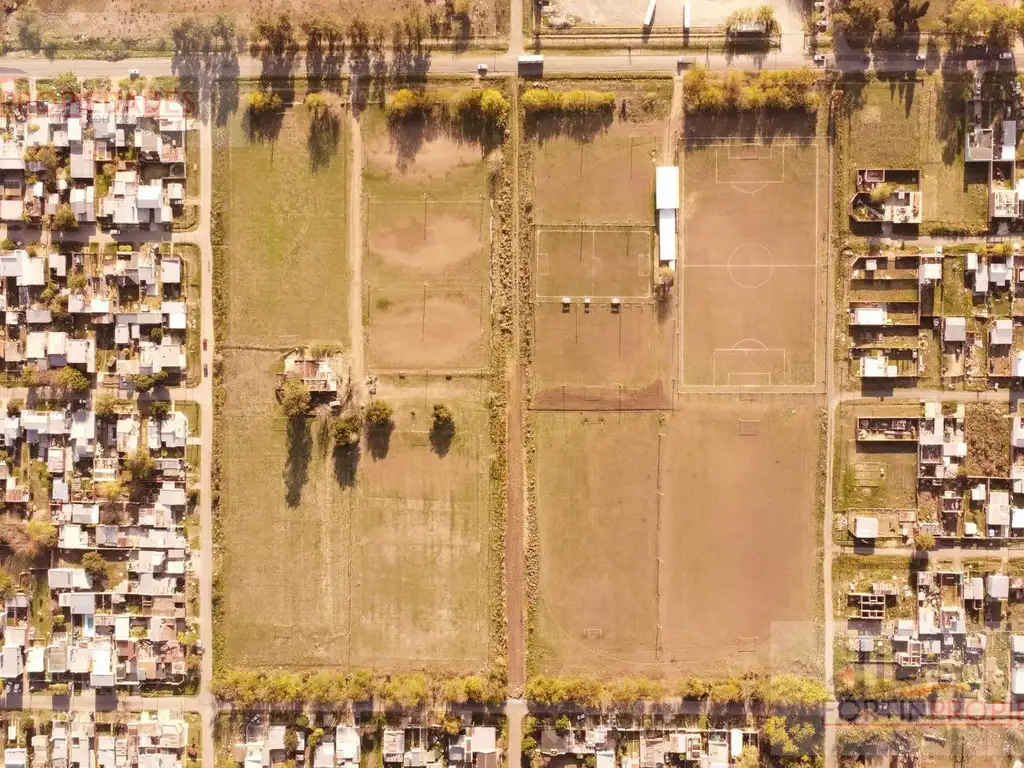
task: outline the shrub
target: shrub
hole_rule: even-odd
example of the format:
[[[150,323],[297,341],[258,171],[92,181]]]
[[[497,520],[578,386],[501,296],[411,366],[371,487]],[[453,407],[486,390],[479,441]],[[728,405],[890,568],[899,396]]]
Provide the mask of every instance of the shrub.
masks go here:
[[[569,91],[561,92],[538,88],[527,89],[521,100],[527,114],[536,113],[561,113],[566,116],[605,111],[611,111],[615,105],[615,94],[611,92],[575,89]]]
[[[934,549],[936,542],[934,535],[926,532],[919,532],[914,534],[914,544],[917,549],[925,551]]]

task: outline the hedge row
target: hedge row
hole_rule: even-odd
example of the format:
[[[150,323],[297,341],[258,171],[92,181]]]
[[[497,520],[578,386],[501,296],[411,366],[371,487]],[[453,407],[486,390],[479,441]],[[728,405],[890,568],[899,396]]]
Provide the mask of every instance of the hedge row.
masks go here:
[[[525,91],[520,100],[527,114],[581,114],[591,112],[611,111],[615,105],[615,94],[611,92],[576,89],[565,91],[556,91],[543,88],[532,88]]]
[[[501,124],[505,123],[509,109],[509,104],[502,92],[495,88],[473,89],[414,90],[405,88],[393,92],[386,98],[385,113],[390,120],[429,116],[451,119],[461,119],[477,114]]]
[[[710,72],[704,68],[698,67],[686,72],[683,85],[684,105],[688,113],[730,110],[743,111],[803,109],[812,113],[818,109],[821,97],[816,87],[820,77],[815,70],[807,69],[781,70],[765,70],[757,73],[732,71],[724,76]]]

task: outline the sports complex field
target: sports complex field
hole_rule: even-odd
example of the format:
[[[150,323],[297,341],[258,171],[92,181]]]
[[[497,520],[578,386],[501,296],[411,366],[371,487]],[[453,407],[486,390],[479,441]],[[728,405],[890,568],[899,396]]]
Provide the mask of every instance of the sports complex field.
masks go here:
[[[539,518],[542,560],[538,647],[542,669],[554,672],[587,672],[604,674],[719,672],[769,664],[794,669],[813,656],[818,639],[813,627],[816,565],[813,513],[821,402],[808,396],[718,395],[708,397],[689,396],[672,414],[576,412],[536,414]]]
[[[823,380],[819,349],[825,343],[817,322],[824,316],[825,212],[818,199],[826,192],[822,174],[828,172],[825,146],[811,140],[751,144],[714,140],[689,141],[682,154],[683,191],[681,221],[683,248],[677,277],[682,305],[681,364],[683,386],[812,385]]]

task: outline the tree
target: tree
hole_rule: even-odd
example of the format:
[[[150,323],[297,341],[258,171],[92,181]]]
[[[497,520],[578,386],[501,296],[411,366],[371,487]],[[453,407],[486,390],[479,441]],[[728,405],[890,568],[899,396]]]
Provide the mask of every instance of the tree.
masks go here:
[[[12,578],[4,571],[0,571],[0,600],[5,599],[14,593],[16,585]]]
[[[281,386],[279,394],[279,398],[283,413],[289,418],[296,418],[306,414],[310,406],[311,396],[308,388],[299,378],[287,377]]]
[[[304,105],[314,117],[318,117],[328,109],[328,104],[324,95],[318,92],[312,92],[307,94],[303,101]]]
[[[272,90],[268,89],[259,89],[250,93],[248,97],[248,106],[250,111],[258,115],[279,111],[283,105],[280,95]]]
[[[150,479],[156,471],[155,461],[146,448],[139,448],[135,452],[125,459],[125,467],[131,474],[133,482],[144,482]]]
[[[58,532],[56,527],[49,521],[34,519],[28,521],[25,527],[26,533],[35,544],[41,547],[48,549],[53,547],[57,544],[58,538]]]
[[[492,88],[483,89],[480,100],[480,108],[481,112],[487,119],[491,120],[498,125],[504,125],[506,121],[509,110],[509,104],[506,98],[499,90]]]
[[[77,76],[72,72],[63,72],[54,77],[52,84],[53,90],[60,96],[66,98],[73,95],[76,96],[81,93],[81,82]]]
[[[981,35],[988,32],[992,22],[992,8],[987,0],[954,0],[947,12],[945,19],[947,30],[955,40],[962,42],[975,40]]]
[[[112,394],[104,393],[94,399],[93,408],[96,416],[100,418],[109,418],[117,415],[117,400]]]
[[[13,398],[7,402],[6,409],[8,416],[18,416],[21,414],[23,406],[23,400],[19,398]]]
[[[762,25],[768,34],[776,34],[779,30],[779,24],[776,18],[774,9],[771,4],[765,3],[757,8],[754,15],[756,21]]]
[[[393,409],[386,401],[380,400],[375,400],[367,409],[365,415],[365,419],[371,428],[379,427],[383,427],[390,424],[392,420]]]
[[[81,564],[83,568],[92,578],[94,585],[105,583],[108,577],[107,562],[96,550],[92,550],[85,553],[81,560]]]
[[[132,381],[135,387],[136,391],[144,393],[150,391],[159,384],[165,382],[168,377],[167,371],[162,370],[154,374],[137,374],[132,377]]]
[[[881,17],[881,11],[876,0],[847,0],[841,7],[842,9],[832,14],[831,19],[833,31],[837,34],[855,40],[869,40],[874,34],[875,26]]]
[[[674,270],[668,266],[659,266],[655,273],[654,285],[656,293],[660,296],[664,296],[669,293],[674,284],[675,274]]]
[[[31,51],[39,51],[42,45],[42,30],[39,15],[33,11],[28,11],[22,17],[20,25],[18,29],[18,36],[19,44],[24,48]]]
[[[434,429],[451,430],[454,428],[454,417],[450,408],[444,404],[435,404],[432,409],[433,421],[433,425]]]
[[[78,220],[76,215],[70,205],[66,203],[62,203],[57,209],[52,221],[52,227],[57,230],[62,231],[78,228]]]
[[[298,735],[294,728],[287,728],[285,735],[284,744],[286,751],[290,754],[294,754],[298,747]]]
[[[149,409],[149,417],[157,421],[162,421],[167,418],[171,410],[171,405],[169,401],[163,400],[154,400],[150,402]]]
[[[79,393],[87,391],[90,387],[89,381],[85,374],[77,369],[70,366],[64,366],[55,374],[55,384],[60,388]]]
[[[874,186],[869,193],[869,197],[872,203],[876,205],[879,205],[885,202],[892,195],[893,191],[891,186],[885,183],[881,183]]]
[[[926,532],[919,532],[914,534],[914,545],[919,550],[925,551],[933,549],[936,543],[934,535]]]
[[[331,426],[336,444],[340,447],[345,447],[358,443],[361,424],[358,415],[349,415],[349,416],[336,418]]]

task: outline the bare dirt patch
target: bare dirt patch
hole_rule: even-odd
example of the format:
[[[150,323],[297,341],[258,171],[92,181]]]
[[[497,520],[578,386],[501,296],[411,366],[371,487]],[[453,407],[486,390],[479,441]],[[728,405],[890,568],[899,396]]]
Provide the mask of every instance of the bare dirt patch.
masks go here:
[[[457,140],[446,136],[435,136],[418,145],[414,154],[408,152],[402,147],[403,142],[392,135],[378,135],[366,148],[366,168],[369,173],[384,173],[397,176],[407,182],[426,182],[443,180],[453,172],[471,167],[485,159],[483,151],[479,144]]]
[[[367,279],[371,282],[387,282],[403,274],[408,280],[411,271],[433,276],[466,274],[467,268],[472,275],[481,272],[486,266],[485,228],[490,221],[485,215],[485,203],[415,203],[397,204],[392,201],[373,201],[368,206]]]
[[[423,291],[408,293],[389,292],[371,295],[367,354],[371,367],[387,369],[474,368],[482,368],[486,361],[486,337],[488,318],[483,289],[468,289],[464,291],[429,292],[425,297]]]

